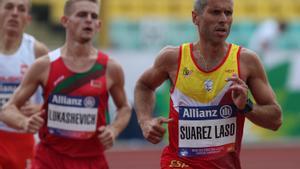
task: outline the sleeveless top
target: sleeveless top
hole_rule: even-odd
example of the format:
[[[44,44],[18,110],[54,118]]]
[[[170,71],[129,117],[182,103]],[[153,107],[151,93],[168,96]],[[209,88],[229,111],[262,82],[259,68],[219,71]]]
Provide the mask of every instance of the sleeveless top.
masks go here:
[[[35,53],[34,48],[35,40],[32,36],[27,34],[23,34],[22,41],[19,48],[18,49],[15,53],[10,55],[6,55],[2,53],[0,53],[0,105],[1,108],[9,99],[12,95],[15,89],[19,86],[24,75],[28,68],[31,66],[35,59]],[[0,121],[0,130],[11,132],[18,132],[18,131],[9,127]],[[41,95],[34,95],[31,99],[31,101],[36,103],[40,103]]]
[[[169,131],[169,144],[168,149],[172,152],[177,154],[177,156],[187,162],[197,163],[201,166],[201,161],[205,161],[206,167],[211,168],[218,165],[219,161],[234,160],[231,162],[239,167],[239,156],[241,145],[241,141],[243,133],[244,117],[237,109],[233,103],[229,89],[231,82],[226,82],[226,79],[234,74],[239,75],[239,54],[241,47],[230,43],[226,56],[223,60],[217,67],[210,71],[206,71],[202,69],[197,65],[192,52],[193,44],[183,44],[180,48],[180,55],[177,73],[176,81],[170,92],[171,97],[170,102],[170,112],[169,117],[174,119],[175,123],[169,123],[168,127]],[[213,160],[219,158],[218,162]]]
[[[44,116],[45,122],[44,126],[39,130],[39,136],[42,144],[59,153],[72,157],[88,157],[97,156],[103,153],[103,148],[97,136],[97,130],[99,126],[106,125],[106,113],[108,110],[108,94],[106,86],[106,68],[109,57],[101,52],[98,53],[98,58],[90,70],[82,73],[77,73],[73,72],[66,67],[58,49],[48,54],[51,62],[49,75],[47,84],[44,88],[44,98],[45,102],[43,107],[46,111],[46,115]]]

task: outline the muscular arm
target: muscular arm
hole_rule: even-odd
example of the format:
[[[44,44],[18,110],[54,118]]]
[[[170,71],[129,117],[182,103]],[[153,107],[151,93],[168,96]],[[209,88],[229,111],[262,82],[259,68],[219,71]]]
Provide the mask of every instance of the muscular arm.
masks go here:
[[[258,58],[256,54],[244,48],[241,53],[241,70],[242,78],[246,76],[246,82],[256,102],[254,106],[252,111],[246,114],[247,118],[254,123],[262,127],[273,130],[277,130],[281,126],[282,122],[282,113],[280,105],[276,102],[276,97],[268,81],[267,76],[265,72],[262,64]]]
[[[120,133],[127,125],[131,116],[131,109],[128,103],[124,87],[124,74],[122,69],[120,65],[116,63],[112,60],[110,60],[109,67],[109,77],[113,80],[112,85],[109,91],[115,104],[117,109],[116,112],[116,116],[114,120],[111,125],[114,129],[116,133],[116,136],[120,134]]]
[[[153,118],[152,114],[155,102],[155,92],[156,88],[162,84],[165,80],[169,79],[173,82],[175,78],[177,69],[178,52],[178,48],[173,48],[169,47],[162,50],[155,61],[154,65],[143,73],[137,82],[135,88],[134,98],[135,102],[135,108],[137,115],[138,120],[141,127],[143,131],[143,135],[144,135],[146,139],[153,143],[159,143],[165,131],[165,129],[160,125],[165,122],[169,122],[171,120],[160,117],[161,118]]]
[[[106,126],[100,126],[98,130],[100,132],[99,133],[98,137],[100,141],[105,149],[111,148],[116,138],[124,129],[127,125],[130,119],[131,115],[131,109],[128,103],[126,95],[124,88],[124,74],[122,69],[120,65],[115,62],[114,60],[110,59],[107,66],[107,83],[109,92],[112,97],[112,98],[117,109],[116,110],[116,116],[114,120],[110,125]]]
[[[177,62],[179,53],[178,48],[170,47],[165,47],[159,54],[154,63],[152,67],[151,67],[143,73],[136,83],[134,97],[135,103],[135,107],[138,119],[140,121],[146,120],[152,118],[152,114],[155,102],[155,90],[166,80],[170,79],[174,83],[177,69]]]
[[[49,62],[47,57],[43,57],[45,58],[41,58],[34,62],[34,63],[29,69],[25,75],[23,80],[20,85],[15,91],[13,95],[8,102],[3,108],[3,110],[0,116],[0,118],[3,122],[7,123],[10,127],[18,129],[24,129],[25,126],[28,121],[28,117],[27,117],[21,113],[20,109],[23,104],[31,97],[37,88],[39,84],[44,84],[47,78],[47,74],[46,72],[48,68],[48,62]]]

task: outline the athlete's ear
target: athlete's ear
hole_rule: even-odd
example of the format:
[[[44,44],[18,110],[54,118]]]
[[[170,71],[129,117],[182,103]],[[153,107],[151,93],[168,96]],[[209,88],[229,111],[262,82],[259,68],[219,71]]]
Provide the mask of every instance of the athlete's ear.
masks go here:
[[[199,15],[197,11],[193,10],[192,13],[192,20],[195,25],[198,25],[199,23]]]
[[[31,23],[32,19],[32,16],[30,15],[29,14],[26,18],[26,24],[27,24]]]
[[[66,28],[68,20],[68,17],[66,16],[62,16],[60,20],[62,25],[62,26]]]
[[[96,25],[96,26],[97,31],[98,33],[101,28],[102,24],[102,20],[98,20],[97,24]]]

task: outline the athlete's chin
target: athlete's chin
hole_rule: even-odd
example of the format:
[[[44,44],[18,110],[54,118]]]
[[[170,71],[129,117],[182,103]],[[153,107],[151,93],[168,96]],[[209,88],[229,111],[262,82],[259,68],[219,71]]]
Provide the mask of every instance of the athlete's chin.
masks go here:
[[[83,44],[88,43],[92,40],[92,38],[86,37],[84,38],[82,38],[78,41]]]
[[[226,40],[228,36],[224,35],[220,36],[222,35],[218,36],[216,36],[215,41],[218,42],[222,41],[226,41]]]
[[[6,30],[6,34],[9,35],[13,36],[14,35],[19,34],[22,30],[14,28],[9,28],[7,29]]]

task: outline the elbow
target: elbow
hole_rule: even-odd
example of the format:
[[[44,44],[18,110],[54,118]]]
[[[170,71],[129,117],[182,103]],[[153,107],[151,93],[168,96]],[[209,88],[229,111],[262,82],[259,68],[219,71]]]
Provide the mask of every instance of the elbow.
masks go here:
[[[124,112],[122,116],[123,120],[124,119],[126,123],[126,126],[129,122],[132,115],[132,108],[128,103],[125,107],[124,105],[122,112]]]
[[[7,105],[5,105],[1,108],[0,113],[0,121],[4,122],[5,123],[7,115],[8,116],[9,116],[7,112],[10,111],[8,110],[12,108],[11,107]]]
[[[132,115],[132,107],[130,106],[127,107],[127,112],[128,118],[129,120],[127,121],[129,121],[131,117]]]
[[[275,131],[279,130],[282,125],[282,119],[278,120],[273,124],[273,125],[271,129],[271,130]]]
[[[274,121],[275,121],[272,128],[270,129],[274,131],[275,131],[279,130],[282,125],[283,121],[282,115],[282,111],[280,107],[279,105],[276,111],[277,112],[276,115],[277,113],[276,118]]]
[[[142,83],[140,79],[136,84],[134,90],[134,94],[135,98],[138,94],[139,95],[140,92],[143,91],[147,90],[148,89],[144,83],[143,82]]]
[[[2,107],[4,108],[1,108],[0,117],[0,121],[1,121],[7,125],[8,126],[12,127],[11,121],[12,117],[12,114],[11,113],[16,111],[16,107],[13,105],[12,105],[7,104]]]

